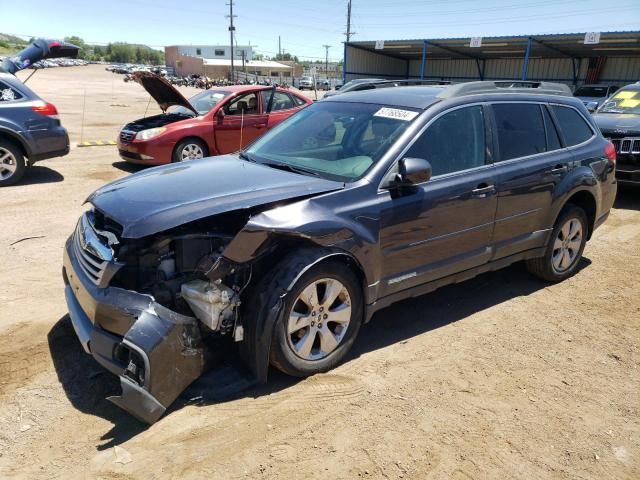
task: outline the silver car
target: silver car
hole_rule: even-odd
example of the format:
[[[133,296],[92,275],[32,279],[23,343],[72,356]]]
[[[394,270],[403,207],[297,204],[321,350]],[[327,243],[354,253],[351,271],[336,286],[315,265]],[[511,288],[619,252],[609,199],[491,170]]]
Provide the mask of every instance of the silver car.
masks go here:
[[[580,87],[574,92],[574,96],[580,99],[590,112],[594,112],[601,104],[619,88],[618,86],[599,84],[588,84]]]

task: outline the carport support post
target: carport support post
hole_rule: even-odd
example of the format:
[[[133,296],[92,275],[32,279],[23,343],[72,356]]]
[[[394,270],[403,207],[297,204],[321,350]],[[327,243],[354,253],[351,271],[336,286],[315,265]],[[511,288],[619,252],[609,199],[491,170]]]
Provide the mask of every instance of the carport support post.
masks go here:
[[[426,52],[428,43],[427,40],[423,40],[422,56],[421,65],[421,80],[424,80],[425,73],[426,59]]]
[[[343,87],[346,82],[347,61],[347,48],[348,42],[344,42],[343,61],[342,81]]]
[[[522,79],[523,81],[527,79],[527,73],[532,43],[532,38],[528,37],[527,47],[524,60],[522,75]]]
[[[477,58],[475,60],[478,72],[478,75],[480,80],[484,80],[485,60],[485,59],[479,60],[481,59]]]

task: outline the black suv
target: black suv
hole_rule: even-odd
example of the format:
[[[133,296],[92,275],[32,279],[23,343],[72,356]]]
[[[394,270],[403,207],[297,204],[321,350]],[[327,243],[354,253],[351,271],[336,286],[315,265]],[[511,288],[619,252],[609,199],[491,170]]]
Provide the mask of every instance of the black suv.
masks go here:
[[[614,147],[603,138],[583,104],[565,86],[543,83],[505,89],[490,81],[443,87],[401,87],[350,93],[314,104],[289,118],[240,153],[150,169],[101,187],[87,199],[93,205],[80,219],[65,248],[63,273],[70,316],[83,346],[98,362],[120,377],[122,395],[111,400],[144,421],[154,422],[187,385],[203,372],[217,338],[237,342],[242,357],[259,381],[266,381],[269,364],[298,377],[328,370],[342,361],[361,328],[376,311],[392,303],[523,260],[535,275],[555,283],[575,273],[587,240],[608,215],[616,194]]]
[[[622,88],[604,102],[593,116],[604,136],[611,141],[615,148],[618,158],[616,173],[619,184],[626,185],[640,186],[640,81]]]

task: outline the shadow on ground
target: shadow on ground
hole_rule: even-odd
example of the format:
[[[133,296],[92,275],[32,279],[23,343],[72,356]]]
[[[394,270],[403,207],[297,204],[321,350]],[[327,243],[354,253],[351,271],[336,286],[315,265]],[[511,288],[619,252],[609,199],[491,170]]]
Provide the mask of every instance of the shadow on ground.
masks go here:
[[[614,208],[632,210],[640,210],[640,187],[624,186],[619,186],[617,196],[614,204]]]
[[[109,395],[119,394],[120,385],[117,377],[109,373],[102,367],[89,355],[84,352],[77,338],[69,317],[64,315],[54,326],[47,335],[48,342],[53,362],[59,381],[72,405],[81,412],[101,417],[113,423],[113,427],[100,438],[105,442],[97,446],[97,450],[103,450],[126,441],[144,430],[147,426],[134,418],[105,399]]]
[[[499,271],[487,273],[462,283],[444,287],[432,293],[395,304],[377,313],[369,324],[364,326],[346,362],[361,355],[428,332],[449,324],[462,320],[471,315],[517,297],[530,295],[548,285],[529,274],[521,263]],[[49,346],[58,378],[73,406],[82,412],[104,418],[113,423],[113,428],[100,438],[106,442],[96,446],[99,451],[127,441],[148,427],[106,400],[107,396],[119,393],[119,383],[116,377],[107,372],[82,350],[69,319],[66,315],[56,323],[48,335]],[[246,372],[235,354],[230,350],[214,369],[192,384],[170,408],[168,414],[189,404],[204,405],[232,401],[242,397],[261,397],[287,388],[300,381],[272,369],[268,385],[257,385]],[[583,258],[579,266],[579,271],[592,263],[589,259]]]
[[[117,161],[112,163],[112,166],[122,171],[129,173],[135,173],[143,170],[149,166],[133,164],[125,161]]]
[[[34,165],[36,166],[29,167],[20,181],[15,185],[19,186],[39,184],[54,183],[60,182],[64,180],[64,176],[55,170],[44,166]]]

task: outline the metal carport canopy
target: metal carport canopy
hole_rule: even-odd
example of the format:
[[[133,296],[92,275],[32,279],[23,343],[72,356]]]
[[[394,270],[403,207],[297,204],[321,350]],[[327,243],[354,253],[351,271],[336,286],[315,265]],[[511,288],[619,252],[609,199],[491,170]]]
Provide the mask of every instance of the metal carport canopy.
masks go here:
[[[344,75],[357,72],[350,72],[347,47],[359,49],[386,56],[407,62],[407,74],[402,76],[408,76],[408,62],[414,60],[421,61],[420,77],[424,79],[429,60],[464,59],[474,59],[476,63],[479,79],[483,78],[483,61],[494,59],[515,58],[523,58],[522,79],[527,80],[527,69],[530,58],[568,58],[573,60],[574,78],[576,69],[575,60],[585,58],[605,56],[610,57],[640,56],[640,31],[630,31],[628,32],[601,32],[598,44],[584,44],[585,33],[540,35],[483,37],[480,47],[470,47],[471,38],[422,39],[400,40],[385,40],[382,49],[376,49],[376,41],[361,41],[345,43]]]

